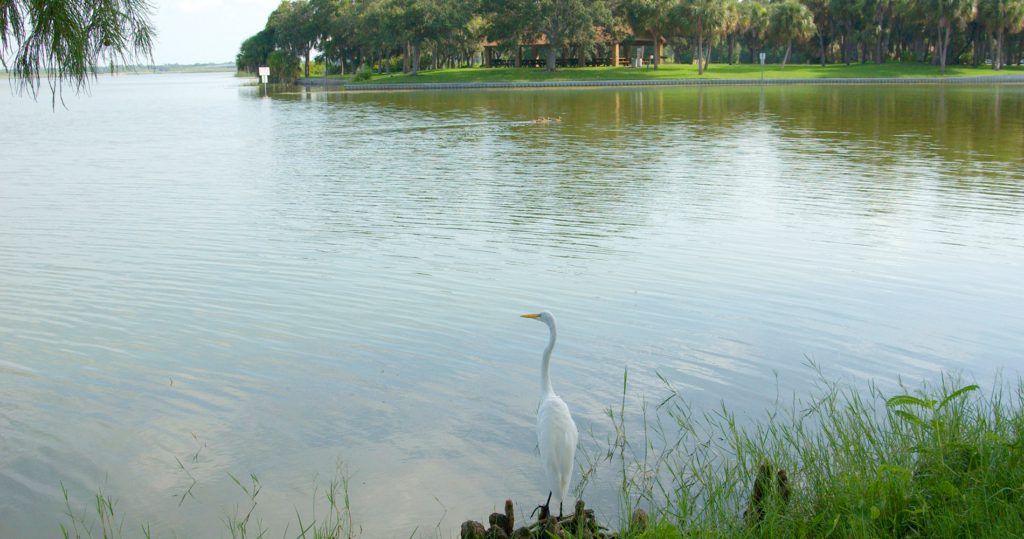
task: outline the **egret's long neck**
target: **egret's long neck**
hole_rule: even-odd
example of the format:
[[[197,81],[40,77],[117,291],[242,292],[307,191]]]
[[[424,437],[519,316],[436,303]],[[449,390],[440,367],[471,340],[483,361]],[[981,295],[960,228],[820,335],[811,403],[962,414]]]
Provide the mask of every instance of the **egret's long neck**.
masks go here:
[[[541,382],[542,396],[553,395],[554,393],[550,378],[550,364],[551,354],[555,345],[557,335],[557,331],[554,322],[549,323],[550,335],[549,343],[544,351],[542,363],[542,375]]]

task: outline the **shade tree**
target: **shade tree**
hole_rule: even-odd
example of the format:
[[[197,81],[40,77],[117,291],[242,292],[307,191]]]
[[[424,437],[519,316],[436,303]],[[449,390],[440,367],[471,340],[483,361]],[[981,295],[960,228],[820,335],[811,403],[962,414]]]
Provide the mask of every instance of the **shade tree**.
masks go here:
[[[806,41],[814,35],[815,27],[812,14],[808,8],[795,0],[784,0],[786,1],[771,4],[769,9],[770,31],[777,44],[785,47],[785,52],[780,68],[784,69],[792,51],[793,42],[801,43]]]
[[[1024,0],[980,0],[978,8],[978,18],[981,26],[994,37],[995,44],[992,56],[992,66],[996,71],[1005,66],[1004,54],[1006,34],[1014,34],[1024,29]]]

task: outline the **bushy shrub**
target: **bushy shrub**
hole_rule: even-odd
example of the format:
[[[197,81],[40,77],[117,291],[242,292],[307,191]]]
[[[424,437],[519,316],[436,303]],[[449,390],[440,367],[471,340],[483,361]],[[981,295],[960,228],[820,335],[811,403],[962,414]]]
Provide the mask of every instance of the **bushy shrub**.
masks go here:
[[[294,81],[298,75],[300,67],[300,60],[295,56],[283,50],[277,50],[268,55],[268,66],[270,69],[271,82],[276,82],[289,83]]]
[[[353,77],[353,81],[359,82],[371,80],[372,76],[372,69],[368,66],[364,64],[360,66],[356,72]]]

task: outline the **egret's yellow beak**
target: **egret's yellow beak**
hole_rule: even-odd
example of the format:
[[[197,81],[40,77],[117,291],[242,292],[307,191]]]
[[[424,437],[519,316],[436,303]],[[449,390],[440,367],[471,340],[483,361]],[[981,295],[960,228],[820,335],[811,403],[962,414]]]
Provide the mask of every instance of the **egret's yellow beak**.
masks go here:
[[[535,319],[540,317],[540,314],[524,314],[520,317]]]

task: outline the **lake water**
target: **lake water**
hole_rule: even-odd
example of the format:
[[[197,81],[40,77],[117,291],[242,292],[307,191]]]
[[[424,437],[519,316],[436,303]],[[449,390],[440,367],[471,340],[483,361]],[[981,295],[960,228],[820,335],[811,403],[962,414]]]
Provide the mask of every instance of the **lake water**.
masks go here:
[[[158,536],[227,536],[222,519],[247,503],[229,475],[260,478],[257,514],[276,537],[312,504],[314,486],[332,478],[340,461],[348,472],[355,521],[369,538],[452,533],[465,518],[483,519],[507,497],[535,505],[545,497],[533,428],[545,327],[517,315],[548,308],[558,316],[559,336],[551,375],[583,431],[607,432],[604,408],[618,401],[625,367],[636,395],[659,395],[659,373],[680,388],[697,410],[725,404],[745,418],[762,416],[779,395],[807,395],[816,376],[808,357],[830,378],[894,389],[900,379],[913,387],[952,371],[983,384],[1020,375],[1024,330],[1024,86],[740,87],[348,94],[288,90],[266,96],[227,74],[102,77],[89,97],[67,98],[67,110],[0,91],[0,537],[56,536],[64,508],[61,483],[79,511],[98,489],[115,498],[131,535],[148,521]],[[594,484],[586,494],[603,515],[615,512],[614,487]],[[534,124],[542,116],[561,117],[561,123]]]

